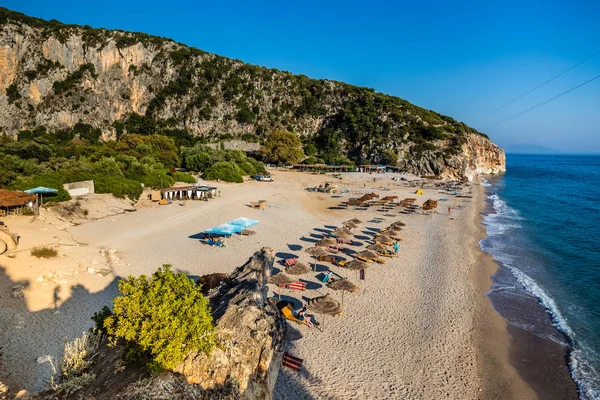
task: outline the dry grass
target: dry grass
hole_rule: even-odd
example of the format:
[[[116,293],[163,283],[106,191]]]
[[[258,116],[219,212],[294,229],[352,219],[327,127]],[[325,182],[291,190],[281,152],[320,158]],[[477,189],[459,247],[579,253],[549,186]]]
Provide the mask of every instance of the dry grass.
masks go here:
[[[49,247],[36,247],[32,249],[30,253],[33,257],[50,259],[58,256],[58,253],[56,249]]]

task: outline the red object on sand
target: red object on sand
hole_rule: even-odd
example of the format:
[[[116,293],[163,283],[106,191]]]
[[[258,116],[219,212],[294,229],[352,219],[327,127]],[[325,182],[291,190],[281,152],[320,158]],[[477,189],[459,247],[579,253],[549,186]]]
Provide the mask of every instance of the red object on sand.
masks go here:
[[[290,258],[285,260],[285,265],[289,267],[292,266],[297,263],[297,258]]]
[[[306,287],[306,284],[302,282],[296,282],[289,284],[285,285],[281,285],[281,287],[287,288],[290,289],[303,291]]]
[[[302,368],[303,363],[303,359],[294,356],[288,353],[284,353],[283,358],[282,365],[299,372]]]

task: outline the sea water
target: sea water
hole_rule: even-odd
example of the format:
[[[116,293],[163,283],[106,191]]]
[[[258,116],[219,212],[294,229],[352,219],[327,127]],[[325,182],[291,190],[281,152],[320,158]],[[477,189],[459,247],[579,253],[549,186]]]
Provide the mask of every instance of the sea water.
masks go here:
[[[514,313],[508,321],[538,335],[569,346],[569,368],[583,399],[600,399],[600,156],[565,156],[507,155],[507,173],[483,180],[491,210],[483,219],[488,236],[480,242],[482,249],[494,256],[510,273],[495,280],[492,289],[512,298],[533,296],[540,305],[544,307],[550,318],[546,321]],[[548,321],[557,329],[547,329]]]

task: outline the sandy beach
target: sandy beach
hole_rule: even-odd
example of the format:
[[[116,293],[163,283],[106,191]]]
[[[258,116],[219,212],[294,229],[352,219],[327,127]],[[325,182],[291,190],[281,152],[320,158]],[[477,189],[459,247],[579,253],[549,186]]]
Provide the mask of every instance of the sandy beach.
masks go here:
[[[365,222],[354,234],[360,245],[353,249],[362,250],[377,230],[398,219],[405,222],[399,256],[382,265],[370,264],[364,280],[359,280],[356,273],[327,264],[327,268],[361,286],[358,293],[345,295],[342,317],[317,317],[324,326],[324,332],[305,326],[292,328],[303,337],[290,343],[287,351],[304,360],[304,368],[300,375],[282,367],[275,389],[275,399],[329,398],[361,399],[394,398],[537,398],[510,363],[510,338],[505,321],[497,315],[484,295],[490,284],[489,276],[496,270],[492,259],[479,250],[478,240],[482,237],[481,214],[484,204],[482,188],[475,184],[472,196],[460,208],[458,200],[432,189],[424,189],[424,195],[414,195],[415,189],[390,180],[392,175],[344,174],[339,186],[349,186],[355,192],[335,195],[309,192],[303,189],[333,180],[332,176],[273,170],[275,182],[217,183],[222,196],[209,202],[188,202],[184,207],[175,202],[168,206],[147,205],[125,214],[112,204],[110,216],[74,226],[47,214],[34,221],[29,217],[7,217],[6,224],[21,235],[21,245],[16,253],[0,256],[0,340],[1,344],[0,381],[14,389],[42,390],[52,372],[49,363],[37,364],[36,359],[47,354],[59,359],[65,339],[71,340],[92,326],[89,317],[117,295],[116,279],[131,275],[150,274],[165,263],[194,277],[213,272],[230,272],[263,246],[274,248],[279,259],[297,256],[302,262],[313,262],[304,251],[332,228],[355,216]],[[338,207],[347,197],[372,191],[383,196],[417,197],[420,205],[427,199],[449,198],[434,215],[385,215],[374,210],[360,211]],[[255,236],[227,238],[225,249],[200,244],[197,236],[202,230],[241,216],[260,220]],[[315,277],[325,271],[325,263],[318,263],[316,272],[299,277],[308,283],[306,292],[282,291],[282,295],[301,301],[328,293],[340,301],[342,295],[327,288]],[[29,247],[54,244],[61,255],[55,260],[38,260],[29,256]],[[248,204],[259,199],[268,200],[266,210],[251,209]],[[24,299],[10,296],[12,286],[23,284]],[[385,219],[380,223],[370,222],[375,216]],[[111,271],[105,277],[97,272],[103,269]],[[446,209],[453,206],[451,220]]]

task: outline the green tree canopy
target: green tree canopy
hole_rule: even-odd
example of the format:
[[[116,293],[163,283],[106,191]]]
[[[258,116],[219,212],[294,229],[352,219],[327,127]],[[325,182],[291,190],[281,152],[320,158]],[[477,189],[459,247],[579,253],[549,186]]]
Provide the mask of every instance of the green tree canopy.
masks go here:
[[[119,281],[119,290],[122,294],[114,299],[114,311],[108,314],[106,309],[93,317],[96,322],[100,314],[103,318],[103,325],[107,334],[126,341],[128,350],[126,355],[130,359],[145,360],[150,369],[157,372],[164,369],[173,369],[190,351],[201,351],[209,354],[215,344],[214,328],[208,301],[201,293],[201,288],[183,273],[174,274],[170,265],[164,265],[149,278],[144,275],[137,278],[133,277]]]
[[[291,132],[283,131],[273,131],[267,135],[262,147],[261,152],[266,160],[278,164],[292,164],[300,161],[304,156],[302,149],[302,144],[297,135]]]

